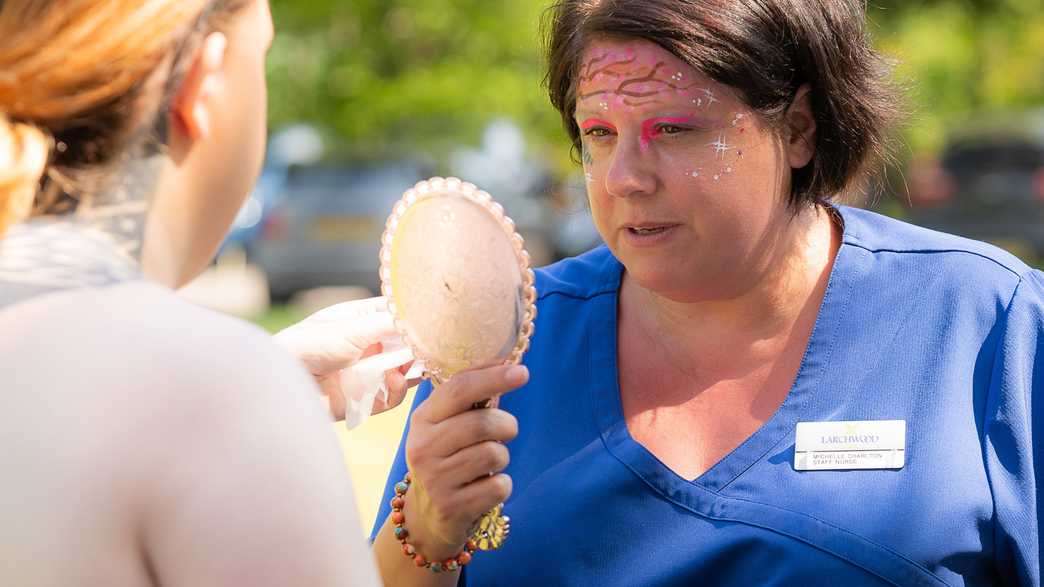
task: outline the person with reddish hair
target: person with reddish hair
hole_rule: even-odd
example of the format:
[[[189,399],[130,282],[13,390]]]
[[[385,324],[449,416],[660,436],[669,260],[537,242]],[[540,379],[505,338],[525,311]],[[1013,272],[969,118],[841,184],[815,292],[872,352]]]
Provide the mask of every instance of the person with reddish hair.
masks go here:
[[[289,330],[278,338],[300,361],[257,328],[189,304],[171,291],[200,273],[212,257],[259,173],[266,136],[265,57],[274,33],[267,0],[5,0],[0,3],[0,424],[2,484],[0,491],[0,586],[87,586],[376,585],[380,583],[359,522],[351,484],[318,389],[324,390],[335,415],[345,415],[338,373],[393,330],[378,299],[351,304]],[[401,373],[389,373],[392,404],[407,387]]]

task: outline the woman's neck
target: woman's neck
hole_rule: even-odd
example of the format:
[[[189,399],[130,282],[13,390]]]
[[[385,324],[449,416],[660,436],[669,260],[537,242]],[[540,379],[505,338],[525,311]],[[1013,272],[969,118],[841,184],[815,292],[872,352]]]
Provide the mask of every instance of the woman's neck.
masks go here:
[[[109,234],[118,245],[120,252],[140,265],[146,222],[158,179],[166,159],[165,155],[159,153],[130,158],[123,164],[114,179],[103,191],[84,200],[66,219],[70,222]]]
[[[685,355],[702,352],[706,345],[735,348],[787,336],[801,314],[808,311],[809,298],[817,293],[821,296],[840,242],[840,230],[834,223],[831,210],[818,206],[797,213],[789,224],[787,236],[779,240],[780,245],[771,264],[746,290],[730,298],[689,302],[674,301],[647,289],[625,275],[622,288],[622,311],[631,315],[622,317],[636,320],[641,330],[662,340],[668,340],[672,346],[680,345]]]

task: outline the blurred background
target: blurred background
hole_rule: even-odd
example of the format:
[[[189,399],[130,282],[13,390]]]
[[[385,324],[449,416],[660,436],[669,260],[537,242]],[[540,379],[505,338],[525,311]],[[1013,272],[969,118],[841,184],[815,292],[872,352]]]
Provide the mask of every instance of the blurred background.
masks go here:
[[[599,242],[586,208],[582,177],[571,159],[565,132],[542,87],[541,16],[549,0],[270,0],[278,33],[269,60],[271,138],[265,170],[210,271],[183,291],[186,296],[276,330],[329,303],[376,294],[378,245],[385,218],[403,190],[433,174],[461,176],[492,192],[516,222],[537,265],[585,251]],[[894,160],[884,168],[879,181],[854,203],[926,226],[993,242],[1038,265],[1044,262],[1044,4],[1039,0],[869,0],[869,16],[878,48],[897,61],[896,80],[904,89],[909,118],[898,134]],[[364,525],[371,524],[407,410],[377,416],[350,433],[338,428],[355,481]]]

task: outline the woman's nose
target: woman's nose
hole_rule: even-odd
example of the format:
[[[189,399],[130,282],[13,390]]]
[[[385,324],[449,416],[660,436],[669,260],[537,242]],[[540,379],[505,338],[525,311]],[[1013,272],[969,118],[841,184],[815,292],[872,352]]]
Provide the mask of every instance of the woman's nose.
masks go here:
[[[625,198],[651,194],[655,192],[656,186],[656,177],[649,152],[636,137],[634,140],[619,140],[612,154],[612,158],[606,174],[605,187],[608,194],[617,197]]]

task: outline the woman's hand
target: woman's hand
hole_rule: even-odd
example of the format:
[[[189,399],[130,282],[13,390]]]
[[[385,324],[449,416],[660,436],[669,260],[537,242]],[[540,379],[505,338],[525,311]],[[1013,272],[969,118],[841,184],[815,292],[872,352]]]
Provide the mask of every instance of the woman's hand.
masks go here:
[[[274,337],[277,343],[302,361],[315,378],[329,405],[330,410],[335,420],[344,420],[347,403],[340,376],[342,370],[354,364],[361,359],[381,352],[380,339],[397,335],[384,297],[376,297],[337,304],[319,311],[298,323],[279,332]],[[410,365],[406,364],[401,369],[385,372],[385,378],[388,394],[386,401],[379,397],[375,400],[372,415],[395,407],[401,403],[409,387],[417,382],[408,382],[404,376]]]
[[[413,481],[406,497],[404,512],[411,542],[428,560],[442,560],[458,555],[468,538],[468,532],[483,513],[507,499],[513,489],[509,475],[499,473],[509,464],[509,451],[503,444],[517,436],[517,420],[510,413],[497,409],[472,409],[473,404],[505,393],[526,383],[529,373],[523,366],[498,366],[456,374],[439,388],[413,412],[405,448],[406,459]]]

